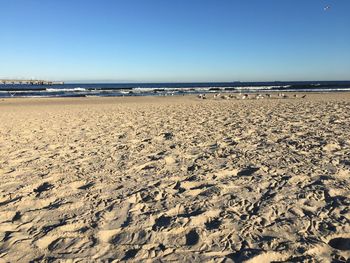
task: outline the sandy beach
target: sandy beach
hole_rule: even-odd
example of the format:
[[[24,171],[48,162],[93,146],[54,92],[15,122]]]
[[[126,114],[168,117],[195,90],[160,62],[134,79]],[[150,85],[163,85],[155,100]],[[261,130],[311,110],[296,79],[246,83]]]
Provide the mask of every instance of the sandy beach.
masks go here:
[[[326,94],[308,94],[306,98],[229,100],[210,97],[204,100],[192,96],[176,97],[71,98],[0,99],[0,262],[50,262],[54,260],[73,262],[110,262],[114,261],[154,262],[346,262],[350,257],[350,93],[330,93]]]

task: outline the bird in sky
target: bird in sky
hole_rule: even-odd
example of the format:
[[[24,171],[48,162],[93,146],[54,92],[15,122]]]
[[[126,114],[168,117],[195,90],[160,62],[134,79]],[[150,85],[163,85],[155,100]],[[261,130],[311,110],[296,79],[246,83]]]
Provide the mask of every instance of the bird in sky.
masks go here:
[[[329,5],[324,7],[324,11],[328,11],[331,7]]]

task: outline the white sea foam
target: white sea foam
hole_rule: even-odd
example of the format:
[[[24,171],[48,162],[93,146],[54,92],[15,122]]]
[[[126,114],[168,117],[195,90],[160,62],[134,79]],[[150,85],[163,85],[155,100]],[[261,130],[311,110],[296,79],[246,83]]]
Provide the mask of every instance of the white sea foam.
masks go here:
[[[54,87],[43,89],[38,89],[32,88],[15,90],[5,89],[0,89],[0,97],[9,97],[10,95],[16,97],[49,97],[72,96],[80,96],[84,95],[95,96],[128,96],[167,95],[210,93],[220,93],[245,92],[249,93],[260,92],[277,92],[281,91],[288,92],[331,92],[350,91],[350,84],[349,86],[325,87],[323,85],[316,83],[317,84],[305,85],[281,85],[259,86],[225,86],[227,87],[213,85],[208,87],[196,86],[195,85],[191,87],[178,85],[176,87],[160,86],[139,87],[129,88],[128,87],[122,88],[116,88],[114,89],[109,87],[99,86],[95,88],[77,86],[62,88]]]
[[[46,92],[81,92],[88,91],[84,88],[83,88],[77,87],[79,88],[70,88],[62,89],[48,88],[47,87]]]
[[[211,92],[224,91],[245,90],[268,90],[282,88],[287,88],[291,87],[291,85],[279,86],[275,85],[277,86],[241,86],[235,87],[237,86],[219,87],[215,86],[207,87],[151,87],[143,88],[139,87],[131,89],[135,93],[143,93],[158,92],[156,91],[163,92]]]
[[[249,86],[233,87],[233,88],[237,90],[268,90],[282,88],[288,88],[292,86],[290,85],[287,85],[283,86]]]
[[[29,93],[44,92],[41,90],[36,91],[34,90],[11,90],[13,91],[9,90],[0,90],[0,93]]]
[[[158,91],[163,92],[175,92],[198,91],[208,91],[213,87],[149,87],[145,88],[137,87],[138,88],[133,88],[132,91],[137,93],[150,92],[154,92]]]

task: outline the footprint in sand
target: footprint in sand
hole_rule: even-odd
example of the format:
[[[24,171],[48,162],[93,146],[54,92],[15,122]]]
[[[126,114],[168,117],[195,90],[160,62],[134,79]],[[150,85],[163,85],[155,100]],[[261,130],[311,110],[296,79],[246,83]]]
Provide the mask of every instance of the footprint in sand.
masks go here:
[[[205,228],[209,231],[219,229],[219,226],[220,228],[222,222],[217,218],[213,219],[205,223]]]
[[[334,143],[328,143],[330,144],[326,144],[323,148],[323,150],[325,150],[327,152],[333,152],[339,150],[341,148],[338,144]]]
[[[334,238],[329,241],[328,243],[332,248],[343,251],[350,251],[350,238],[337,237],[339,238]]]
[[[174,137],[173,133],[169,132],[165,132],[167,133],[163,133],[163,136],[165,140],[170,140]]]
[[[47,182],[44,183],[40,185],[35,189],[34,188],[33,192],[36,193],[36,197],[38,197],[42,194],[41,193],[52,189],[53,187],[53,185]]]
[[[126,251],[126,252],[123,258],[122,257],[122,261],[126,261],[131,259],[135,257],[139,251],[139,249],[133,249]]]
[[[189,231],[186,235],[186,246],[196,246],[194,245],[198,244],[200,238],[198,234],[195,230],[193,230]]]
[[[77,188],[77,189],[82,190],[86,190],[92,187],[93,185],[94,187],[94,183],[92,182],[90,182],[88,183]]]
[[[216,193],[220,192],[220,188],[213,184],[211,184],[195,181],[183,181],[185,182],[181,182],[181,188],[182,188],[186,190],[185,194],[189,196],[196,196],[200,195],[205,196],[210,196],[215,194]]]
[[[242,170],[237,173],[237,176],[250,176],[252,175],[260,169],[261,168],[253,167],[248,167]]]
[[[120,204],[111,206],[98,216],[100,222],[98,228],[98,233],[97,235],[99,240],[104,243],[119,244],[117,243],[130,242],[133,238],[129,234],[123,231],[123,229],[129,226],[131,219],[132,221],[130,210],[132,205],[128,202]]]
[[[163,215],[161,216],[155,220],[155,224],[152,226],[152,230],[154,231],[158,231],[164,228],[166,228],[170,225],[172,221],[172,217],[164,216]]]

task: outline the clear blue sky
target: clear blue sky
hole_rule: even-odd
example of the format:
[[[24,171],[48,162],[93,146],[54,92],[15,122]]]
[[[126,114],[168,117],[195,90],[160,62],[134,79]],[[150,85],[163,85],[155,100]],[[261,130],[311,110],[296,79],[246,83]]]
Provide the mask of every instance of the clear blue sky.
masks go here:
[[[34,78],[71,81],[162,82],[221,81],[316,80],[350,80],[350,0],[168,0],[0,0],[0,77]],[[322,9],[328,5],[332,6],[327,12]]]

